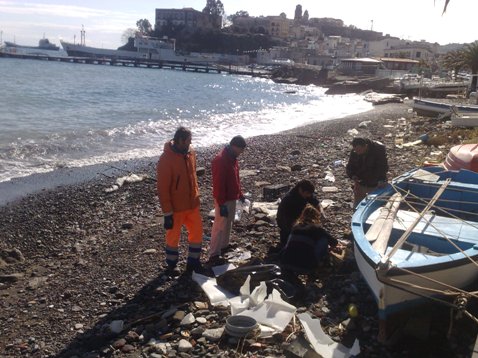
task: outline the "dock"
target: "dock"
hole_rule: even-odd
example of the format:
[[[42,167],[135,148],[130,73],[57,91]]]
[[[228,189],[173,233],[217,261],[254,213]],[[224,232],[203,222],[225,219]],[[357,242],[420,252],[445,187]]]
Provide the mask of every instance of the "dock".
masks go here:
[[[12,53],[0,52],[0,57],[9,58],[21,59],[38,60],[82,64],[104,65],[147,68],[166,69],[178,70],[194,72],[209,73],[217,73],[219,74],[223,72],[231,74],[246,75],[257,77],[267,77],[268,73],[234,65],[223,65],[204,63],[182,62],[149,60],[145,59],[133,59],[86,57],[62,56],[40,55],[12,54]]]

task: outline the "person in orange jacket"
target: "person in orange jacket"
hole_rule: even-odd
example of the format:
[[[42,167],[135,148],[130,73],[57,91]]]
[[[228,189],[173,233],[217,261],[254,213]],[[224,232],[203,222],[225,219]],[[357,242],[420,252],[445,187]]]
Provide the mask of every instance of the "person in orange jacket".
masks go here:
[[[173,140],[165,143],[163,152],[159,159],[157,166],[157,190],[161,207],[164,214],[164,227],[166,231],[166,262],[168,266],[167,270],[172,276],[176,276],[180,273],[176,268],[179,256],[179,243],[182,225],[187,226],[189,247],[186,270],[188,272],[201,270],[200,257],[202,244],[203,230],[202,218],[199,209],[200,201],[196,170],[196,154],[190,145],[192,138],[191,130],[180,126],[175,133]]]

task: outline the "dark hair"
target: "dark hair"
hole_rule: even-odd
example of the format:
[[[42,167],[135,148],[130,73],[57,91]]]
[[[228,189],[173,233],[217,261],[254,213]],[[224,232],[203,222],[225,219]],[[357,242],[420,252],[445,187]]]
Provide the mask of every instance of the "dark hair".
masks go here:
[[[246,142],[244,138],[242,136],[238,135],[231,139],[230,144],[231,146],[235,146],[241,148],[245,148],[246,146]]]
[[[309,180],[307,179],[303,179],[296,184],[294,188],[295,189],[301,188],[303,191],[307,192],[314,193],[315,189],[315,187],[313,183]]]
[[[186,140],[191,137],[192,137],[192,134],[190,130],[182,126],[176,130],[173,140],[176,144],[180,139],[184,140]]]
[[[365,146],[367,143],[367,139],[359,137],[354,137],[352,141],[352,147],[361,146]]]

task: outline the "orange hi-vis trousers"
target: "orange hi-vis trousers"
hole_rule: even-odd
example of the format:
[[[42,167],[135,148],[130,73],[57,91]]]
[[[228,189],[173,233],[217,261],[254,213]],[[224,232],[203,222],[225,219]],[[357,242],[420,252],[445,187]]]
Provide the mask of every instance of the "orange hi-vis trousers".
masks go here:
[[[198,207],[193,209],[179,212],[173,212],[173,228],[166,231],[166,261],[169,266],[176,266],[178,261],[179,255],[178,249],[182,226],[184,225],[188,232],[188,237],[189,247],[187,264],[190,265],[195,266],[199,264],[202,244],[203,232],[203,227],[201,215]]]

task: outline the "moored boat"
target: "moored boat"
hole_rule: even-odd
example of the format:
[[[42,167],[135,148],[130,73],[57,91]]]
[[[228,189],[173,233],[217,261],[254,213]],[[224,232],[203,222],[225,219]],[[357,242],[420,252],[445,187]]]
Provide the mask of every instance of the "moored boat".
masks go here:
[[[77,57],[100,58],[130,60],[145,60],[183,63],[184,62],[202,64],[214,63],[218,61],[214,56],[196,53],[182,54],[176,51],[174,43],[157,38],[145,36],[137,34],[131,44],[128,44],[117,49],[108,49],[92,47],[81,44],[75,44],[64,41],[60,41],[62,46],[69,56]]]
[[[14,55],[47,56],[60,56],[60,47],[50,42],[47,38],[39,39],[39,46],[32,46],[20,45],[13,42],[5,41],[1,52]]]
[[[440,115],[451,114],[454,110],[464,114],[478,114],[478,105],[459,105],[451,103],[440,102],[422,99],[414,99],[413,109],[418,115],[435,117]]]
[[[427,300],[443,303],[456,308],[457,300],[461,299],[462,303],[477,297],[475,294],[466,292],[466,288],[478,279],[478,174],[467,170],[451,171],[438,166],[412,170],[395,179],[385,188],[368,195],[358,206],[352,218],[352,229],[354,240],[354,253],[359,269],[368,285],[377,303],[380,322],[380,335],[382,339],[389,336],[386,323],[388,317]]]

